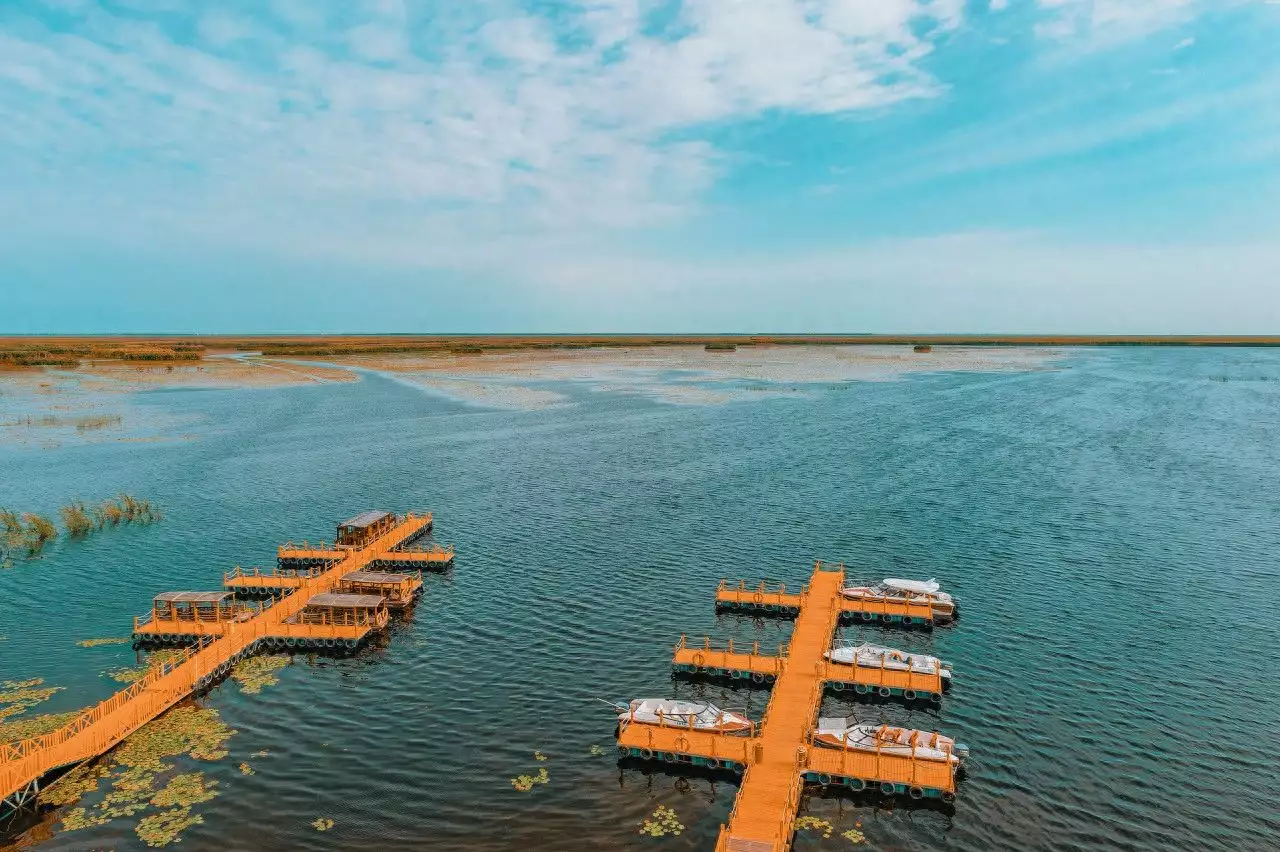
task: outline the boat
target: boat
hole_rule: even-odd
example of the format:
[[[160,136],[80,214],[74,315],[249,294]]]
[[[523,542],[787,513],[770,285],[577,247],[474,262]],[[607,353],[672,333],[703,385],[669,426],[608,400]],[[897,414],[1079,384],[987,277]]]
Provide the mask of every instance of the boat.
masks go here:
[[[910,653],[906,651],[864,643],[857,646],[838,647],[825,652],[825,657],[834,663],[897,671],[908,671],[926,674],[938,674],[945,682],[952,678],[951,664],[932,656]]]
[[[934,579],[921,581],[892,578],[887,578],[876,584],[853,585],[842,588],[841,593],[845,598],[881,602],[923,604],[930,605],[934,618],[938,620],[950,620],[958,616],[958,604],[950,594],[940,591],[940,584]]]
[[[648,698],[632,700],[628,705],[614,705],[621,711],[618,715],[618,722],[687,727],[696,730],[720,733],[737,733],[752,730],[753,722],[744,715],[731,711],[724,710],[710,703],[667,699]]]
[[[848,718],[821,718],[813,736],[815,745],[918,759],[950,763],[958,768],[969,756],[969,748],[939,733],[901,727],[860,723],[850,724]]]

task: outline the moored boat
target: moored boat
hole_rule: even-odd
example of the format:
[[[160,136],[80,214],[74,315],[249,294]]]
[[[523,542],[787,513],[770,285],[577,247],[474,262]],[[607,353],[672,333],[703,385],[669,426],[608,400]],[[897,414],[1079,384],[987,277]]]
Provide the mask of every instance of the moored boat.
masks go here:
[[[684,727],[696,730],[720,733],[737,733],[751,730],[753,723],[749,718],[736,712],[724,710],[710,703],[667,699],[634,699],[623,710],[620,704],[619,723],[635,723]]]
[[[851,585],[842,589],[841,593],[846,599],[894,603],[926,604],[930,606],[933,616],[937,620],[950,620],[958,616],[958,603],[951,595],[940,590],[940,585],[936,580],[920,581],[895,578],[886,578],[879,583]]]
[[[840,664],[897,671],[908,671],[926,674],[937,674],[945,681],[950,681],[952,674],[950,663],[928,655],[910,653],[902,650],[865,643],[857,646],[838,647],[828,651],[824,654],[831,662]]]
[[[950,763],[958,767],[968,758],[969,748],[939,733],[901,727],[860,723],[850,724],[846,718],[822,718],[814,732],[813,740],[815,745],[918,759]]]

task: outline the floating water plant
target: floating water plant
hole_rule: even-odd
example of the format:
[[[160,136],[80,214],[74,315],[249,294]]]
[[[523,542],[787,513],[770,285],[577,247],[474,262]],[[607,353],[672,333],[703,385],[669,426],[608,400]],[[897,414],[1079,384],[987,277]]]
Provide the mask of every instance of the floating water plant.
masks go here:
[[[511,779],[510,783],[512,784],[513,788],[520,792],[529,792],[536,784],[547,784],[549,781],[549,774],[547,768],[541,767],[536,775],[521,775]]]
[[[95,765],[86,763],[72,770],[47,787],[41,794],[40,801],[45,804],[58,805],[69,805],[79,801],[84,795],[97,790],[100,781],[107,772],[107,767],[100,764]]]
[[[315,820],[310,824],[318,831],[326,831],[331,829],[335,824],[332,819],[322,817]]]
[[[186,753],[198,760],[214,761],[227,757],[226,742],[236,732],[220,721],[216,710],[188,705],[174,708],[164,715],[144,726],[126,740],[112,756],[115,763],[129,767],[144,767],[156,772],[165,770],[164,759]]]
[[[211,800],[217,796],[218,781],[207,781],[203,772],[191,772],[173,776],[162,790],[156,793],[150,800],[151,804],[162,807],[180,806],[185,807]]]
[[[44,680],[39,677],[21,681],[5,681],[0,684],[0,720],[20,714],[46,700],[63,688],[59,687],[42,687]]]
[[[180,833],[189,827],[205,822],[200,815],[191,813],[189,807],[177,807],[147,816],[140,820],[135,829],[136,834],[150,847],[161,847],[180,840]]]
[[[662,837],[668,835],[678,836],[685,830],[685,826],[680,822],[674,810],[664,805],[659,805],[651,815],[640,825],[639,834],[655,837]]]
[[[5,743],[41,736],[56,730],[68,723],[80,714],[80,710],[65,713],[45,714],[0,723],[0,742]],[[0,712],[0,720],[5,716]]]
[[[796,819],[794,827],[798,830],[804,830],[821,831],[824,838],[830,838],[835,827],[829,821],[810,816],[801,816]]]
[[[858,828],[854,828],[846,831],[841,834],[842,837],[848,840],[852,843],[857,844],[866,843],[866,838],[862,831]],[[858,823],[859,827],[862,824]]]
[[[247,776],[255,774],[255,770],[248,764],[243,762],[239,765],[239,769],[242,774]]]
[[[233,667],[230,676],[239,684],[241,691],[247,694],[258,694],[265,686],[274,686],[280,682],[275,672],[291,663],[291,658],[287,655],[259,655],[242,660]]]
[[[75,642],[77,646],[85,648],[92,648],[102,646],[111,645],[130,644],[133,640],[127,637],[118,637],[114,638],[102,638],[82,640]]]
[[[546,755],[539,751],[535,751],[533,755],[534,759],[538,761],[545,761],[548,759]]]
[[[590,748],[590,756],[601,756],[605,754],[604,749],[597,744],[593,744]]]

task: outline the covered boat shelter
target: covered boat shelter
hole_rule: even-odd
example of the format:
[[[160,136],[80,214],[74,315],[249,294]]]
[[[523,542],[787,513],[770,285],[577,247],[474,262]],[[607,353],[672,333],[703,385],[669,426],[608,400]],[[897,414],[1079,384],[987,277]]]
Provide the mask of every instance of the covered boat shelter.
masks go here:
[[[305,608],[295,617],[295,622],[300,624],[323,625],[361,626],[375,628],[385,627],[389,618],[387,601],[379,594],[321,593],[312,597]]]
[[[340,591],[350,594],[363,595],[377,595],[385,599],[389,607],[402,608],[411,605],[421,591],[422,585],[421,572],[401,573],[374,571],[356,571],[344,575],[340,582]]]
[[[341,523],[337,527],[335,543],[341,547],[362,547],[395,526],[399,519],[393,513],[381,510],[371,510],[362,513]]]

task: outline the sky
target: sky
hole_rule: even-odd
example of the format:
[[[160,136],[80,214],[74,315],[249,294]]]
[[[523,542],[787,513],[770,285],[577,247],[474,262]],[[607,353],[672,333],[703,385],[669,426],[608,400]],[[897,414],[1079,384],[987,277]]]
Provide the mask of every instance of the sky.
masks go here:
[[[1280,334],[1280,0],[334,0],[0,0],[0,333],[539,332],[1015,332]]]

